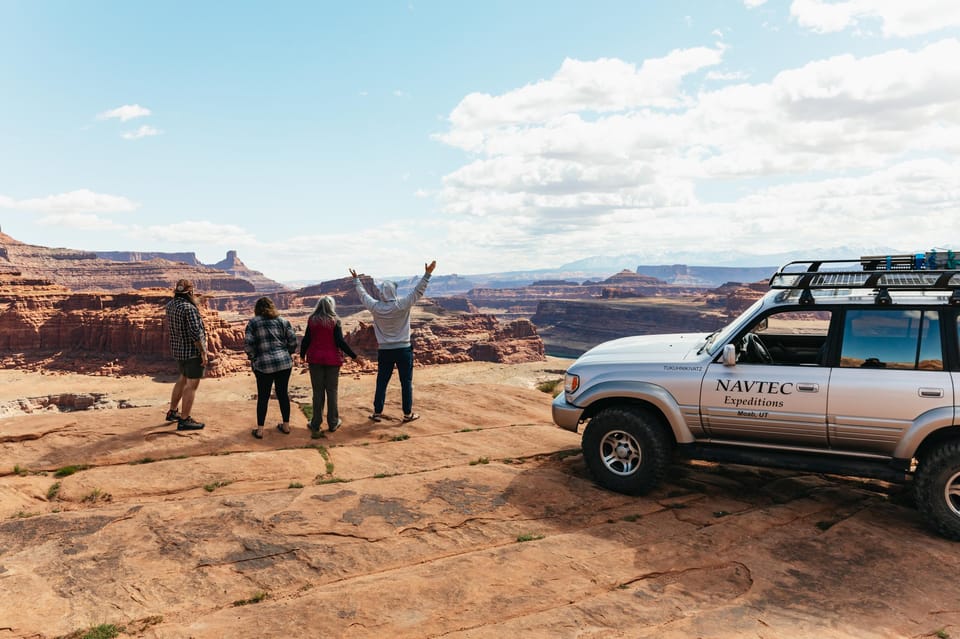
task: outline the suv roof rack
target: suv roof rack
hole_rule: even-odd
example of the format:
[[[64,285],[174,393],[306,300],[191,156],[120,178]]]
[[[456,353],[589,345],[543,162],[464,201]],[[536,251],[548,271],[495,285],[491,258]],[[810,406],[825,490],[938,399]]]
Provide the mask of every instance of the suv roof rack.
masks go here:
[[[803,290],[799,302],[811,305],[814,301],[811,290],[834,289],[877,289],[877,304],[890,304],[889,290],[929,291],[952,291],[951,304],[960,304],[960,262],[951,251],[942,254],[933,251],[912,255],[867,256],[850,260],[804,260],[790,262],[779,269],[771,278],[769,283],[770,289]]]

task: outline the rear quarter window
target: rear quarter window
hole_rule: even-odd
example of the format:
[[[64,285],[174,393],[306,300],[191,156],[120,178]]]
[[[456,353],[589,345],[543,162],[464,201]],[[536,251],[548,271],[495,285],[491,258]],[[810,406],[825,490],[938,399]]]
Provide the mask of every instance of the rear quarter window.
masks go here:
[[[842,368],[885,368],[907,370],[943,370],[943,360],[940,333],[939,313],[931,310],[885,309],[854,309],[846,311],[840,362]]]

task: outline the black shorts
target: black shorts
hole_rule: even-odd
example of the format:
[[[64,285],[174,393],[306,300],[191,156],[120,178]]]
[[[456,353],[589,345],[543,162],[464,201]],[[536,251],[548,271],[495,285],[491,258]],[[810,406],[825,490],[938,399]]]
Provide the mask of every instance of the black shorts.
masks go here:
[[[196,357],[185,360],[177,360],[178,371],[183,376],[190,379],[198,379],[203,377],[204,371],[204,367],[200,357]]]

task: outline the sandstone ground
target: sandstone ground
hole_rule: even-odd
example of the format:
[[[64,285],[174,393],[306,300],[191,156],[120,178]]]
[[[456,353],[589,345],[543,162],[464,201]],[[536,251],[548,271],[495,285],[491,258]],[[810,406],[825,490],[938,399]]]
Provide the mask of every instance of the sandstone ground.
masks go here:
[[[960,636],[959,546],[927,532],[901,487],[845,478],[706,464],[674,464],[668,482],[646,497],[626,497],[594,486],[579,455],[579,436],[551,425],[549,396],[536,388],[538,382],[558,378],[567,361],[552,359],[536,364],[506,365],[476,363],[420,368],[415,373],[418,422],[401,424],[397,381],[391,385],[384,423],[368,422],[374,379],[368,374],[341,378],[342,430],[311,441],[303,414],[295,409],[290,436],[277,432],[278,409],[272,401],[264,440],[253,440],[255,384],[250,374],[202,382],[194,414],[209,425],[201,432],[179,432],[162,421],[171,384],[164,379],[0,372],[0,402],[65,393],[106,393],[105,409],[63,413],[50,410],[0,418],[0,637],[82,637],[92,627],[148,638],[295,637],[895,637]],[[309,403],[309,377],[294,373],[295,402]]]

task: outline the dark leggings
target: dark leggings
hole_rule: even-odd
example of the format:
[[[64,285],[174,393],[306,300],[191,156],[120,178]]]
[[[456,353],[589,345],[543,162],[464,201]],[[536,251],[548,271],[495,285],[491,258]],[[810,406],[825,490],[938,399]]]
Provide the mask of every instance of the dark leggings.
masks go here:
[[[278,401],[283,423],[289,422],[290,414],[290,401],[288,393],[288,384],[292,369],[286,369],[271,373],[264,373],[254,370],[257,382],[257,422],[258,426],[264,426],[272,386],[275,386],[276,396]]]

